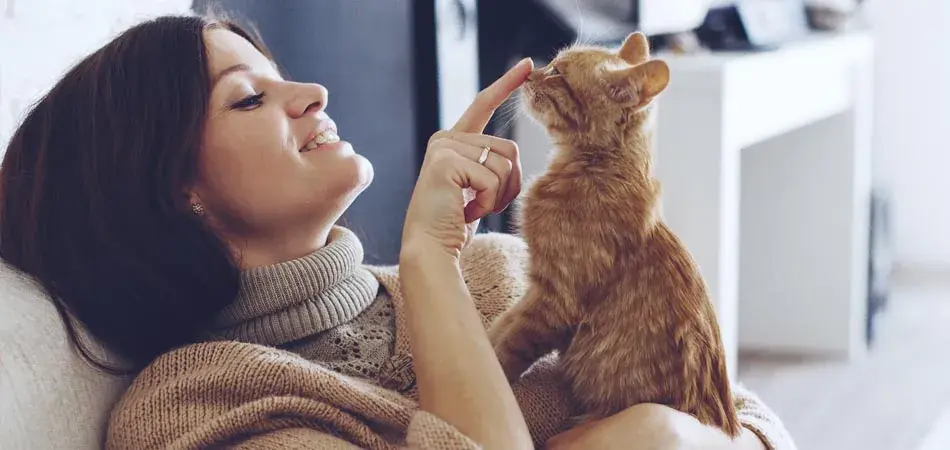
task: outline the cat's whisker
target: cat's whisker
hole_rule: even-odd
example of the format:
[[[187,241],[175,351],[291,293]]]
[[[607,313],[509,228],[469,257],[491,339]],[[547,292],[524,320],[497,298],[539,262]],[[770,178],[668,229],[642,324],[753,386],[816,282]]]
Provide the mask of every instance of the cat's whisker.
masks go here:
[[[501,114],[506,114],[512,111],[516,111],[521,106],[521,102],[520,98],[513,97],[506,102],[498,109],[503,113]]]
[[[521,101],[519,95],[514,95],[496,109],[493,120],[493,125],[495,128],[494,133],[501,135],[506,134],[509,132],[514,121],[521,112]]]
[[[509,132],[515,120],[521,114],[520,101],[510,101],[496,111],[498,123],[497,130],[500,134]]]
[[[578,35],[578,41],[584,42],[585,38],[585,32],[586,34],[585,27],[584,16],[582,13],[580,6],[580,0],[575,0],[575,6],[578,18],[579,23],[577,37]]]
[[[519,91],[513,95],[502,105],[502,109],[506,111],[509,110],[516,109],[520,107],[522,103],[522,99],[523,91]]]
[[[503,123],[498,127],[501,132],[507,134],[510,130],[511,132],[515,119],[518,117],[517,112],[505,119]]]

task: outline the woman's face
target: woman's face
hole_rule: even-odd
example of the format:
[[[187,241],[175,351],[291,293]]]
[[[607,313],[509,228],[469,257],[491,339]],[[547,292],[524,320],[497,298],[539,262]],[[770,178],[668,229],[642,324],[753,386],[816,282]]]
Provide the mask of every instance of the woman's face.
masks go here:
[[[213,29],[204,32],[209,55],[209,68],[213,83],[196,184],[190,191],[191,201],[200,203],[204,210],[204,217],[240,255],[245,265],[256,266],[299,257],[325,244],[326,234],[354,199],[372,181],[373,169],[367,159],[355,153],[351,145],[337,136],[335,124],[326,112],[328,92],[322,85],[290,82],[282,79],[272,62],[245,39],[227,30]]]

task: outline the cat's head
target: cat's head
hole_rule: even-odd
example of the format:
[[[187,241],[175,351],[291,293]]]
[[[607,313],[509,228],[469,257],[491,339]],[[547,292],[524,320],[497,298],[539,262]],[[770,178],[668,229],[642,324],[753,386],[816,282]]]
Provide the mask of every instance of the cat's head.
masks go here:
[[[612,51],[604,48],[576,46],[563,50],[547,65],[533,71],[523,86],[523,102],[532,116],[548,128],[554,135],[569,135],[599,133],[617,133],[618,127],[638,126],[653,99],[668,86],[670,73],[666,62],[651,59],[646,36],[638,32],[628,36],[618,51]]]

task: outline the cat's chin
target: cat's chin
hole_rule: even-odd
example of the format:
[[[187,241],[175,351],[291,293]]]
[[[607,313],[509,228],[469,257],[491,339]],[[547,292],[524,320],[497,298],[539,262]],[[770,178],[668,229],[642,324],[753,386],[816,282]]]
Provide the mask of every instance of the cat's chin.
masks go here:
[[[522,106],[524,113],[528,117],[534,122],[544,128],[550,134],[556,134],[558,130],[562,130],[564,127],[558,117],[552,112],[547,111],[544,106],[544,100],[536,100],[537,97],[529,97],[523,99]]]
[[[550,121],[543,109],[538,95],[533,89],[526,87],[525,88],[521,98],[521,108],[525,115],[535,122],[544,127],[549,128]]]

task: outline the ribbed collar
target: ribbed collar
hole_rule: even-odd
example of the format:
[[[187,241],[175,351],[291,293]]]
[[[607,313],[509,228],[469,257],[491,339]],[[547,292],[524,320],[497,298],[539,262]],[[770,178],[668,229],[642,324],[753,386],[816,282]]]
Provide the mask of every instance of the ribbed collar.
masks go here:
[[[380,288],[377,278],[362,266],[363,248],[355,234],[343,227],[335,227],[331,232],[327,245],[308,256],[277,264],[248,270],[242,273],[238,298],[218,314],[213,322],[214,333],[221,338],[274,346],[297,340],[332,328],[356,317],[374,301]]]

